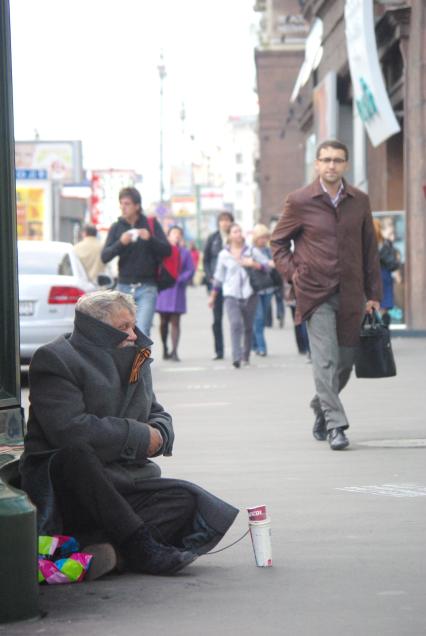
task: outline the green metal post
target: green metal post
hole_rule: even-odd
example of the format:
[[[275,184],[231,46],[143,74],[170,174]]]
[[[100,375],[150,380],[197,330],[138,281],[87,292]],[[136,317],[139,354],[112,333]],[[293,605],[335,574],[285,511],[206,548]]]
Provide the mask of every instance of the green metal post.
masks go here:
[[[22,620],[37,617],[39,614],[38,605],[36,510],[25,493],[10,486],[0,478],[0,623]]]
[[[21,410],[19,367],[19,335],[16,236],[15,166],[14,157],[12,74],[9,0],[1,0],[0,5],[0,220],[0,322],[2,326],[0,333],[0,437],[3,444],[20,438]],[[0,481],[0,623],[37,617],[38,613],[37,549],[36,516],[35,509],[24,493],[9,486],[7,475],[12,464],[6,464],[1,468]]]

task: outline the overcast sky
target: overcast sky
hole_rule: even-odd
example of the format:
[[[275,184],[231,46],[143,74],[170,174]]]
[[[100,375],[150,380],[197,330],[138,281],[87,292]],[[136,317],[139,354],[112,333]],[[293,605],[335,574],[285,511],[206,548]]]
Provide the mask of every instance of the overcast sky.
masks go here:
[[[33,139],[35,129],[42,139],[82,139],[85,168],[133,168],[145,175],[146,198],[156,198],[159,156],[159,80],[157,67],[162,49],[167,73],[164,98],[165,115],[164,142],[166,163],[179,154],[181,104],[185,102],[187,131],[206,149],[219,139],[228,115],[243,115],[256,113],[254,57],[254,24],[257,18],[252,9],[254,0],[10,0],[11,8],[15,128],[16,140]]]

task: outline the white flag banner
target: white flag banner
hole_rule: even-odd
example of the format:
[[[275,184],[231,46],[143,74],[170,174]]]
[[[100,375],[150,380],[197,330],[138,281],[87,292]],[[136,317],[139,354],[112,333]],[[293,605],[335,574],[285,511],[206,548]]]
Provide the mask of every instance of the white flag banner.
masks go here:
[[[376,147],[393,135],[401,130],[393,110],[386,89],[379,61],[374,25],[373,0],[346,0],[345,7],[345,31],[349,64],[355,103],[361,119],[365,126],[372,145]]]

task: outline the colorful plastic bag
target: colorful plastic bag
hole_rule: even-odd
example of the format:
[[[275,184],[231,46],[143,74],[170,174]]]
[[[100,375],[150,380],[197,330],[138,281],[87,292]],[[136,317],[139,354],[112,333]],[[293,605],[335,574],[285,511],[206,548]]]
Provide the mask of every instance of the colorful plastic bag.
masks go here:
[[[52,536],[39,536],[38,543],[38,579],[39,583],[58,584],[81,582],[84,578],[89,568],[92,559],[92,555],[79,552],[79,544],[73,537],[62,535],[54,535]]]

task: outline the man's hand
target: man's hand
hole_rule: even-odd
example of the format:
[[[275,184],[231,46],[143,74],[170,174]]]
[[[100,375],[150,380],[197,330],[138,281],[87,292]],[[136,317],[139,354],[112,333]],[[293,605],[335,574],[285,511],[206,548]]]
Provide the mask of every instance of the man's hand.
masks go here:
[[[132,242],[133,238],[130,232],[126,231],[128,232],[124,232],[120,237],[120,242],[124,245],[128,245]]]
[[[212,291],[209,296],[208,301],[208,306],[211,310],[214,306],[215,302],[217,295],[218,294],[214,291]]]
[[[373,300],[368,300],[366,304],[365,311],[366,313],[371,314],[373,313],[373,310],[379,312],[380,308],[380,302]]]
[[[152,457],[156,454],[163,444],[163,438],[158,430],[148,425],[150,430],[150,442],[147,453],[148,457]]]
[[[243,257],[241,260],[241,264],[243,267],[247,267],[255,269],[261,269],[262,265],[256,261],[256,260],[251,257]]]
[[[138,235],[142,240],[148,240],[152,237],[151,236],[150,232],[146,229],[145,230],[144,228],[139,230]]]

